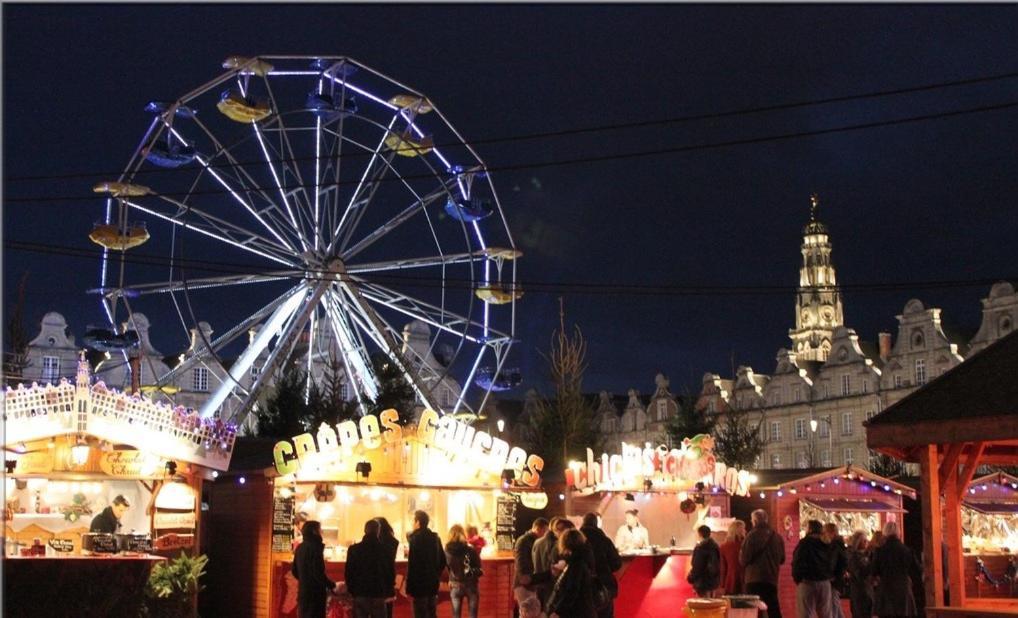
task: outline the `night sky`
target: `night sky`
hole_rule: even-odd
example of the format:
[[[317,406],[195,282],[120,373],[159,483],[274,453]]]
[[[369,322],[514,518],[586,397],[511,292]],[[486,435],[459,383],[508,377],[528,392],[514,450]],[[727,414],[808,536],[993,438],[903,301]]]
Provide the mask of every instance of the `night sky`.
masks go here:
[[[355,6],[4,5],[3,94],[4,197],[81,196],[76,201],[4,203],[3,239],[91,249],[87,234],[102,212],[103,199],[89,196],[95,177],[13,181],[15,177],[110,172],[122,169],[150,120],[141,108],[151,99],[173,99],[222,72],[220,62],[231,54],[348,55],[426,93],[468,141],[724,111],[931,84],[1018,71],[1018,8],[1013,5],[941,6]],[[799,245],[812,191],[821,195],[821,218],[831,227],[837,273],[842,284],[980,279],[1018,276],[1015,260],[1018,108],[884,128],[693,152],[495,173],[494,181],[518,244],[527,254],[519,264],[523,282],[688,285],[788,286],[779,294],[681,296],[565,293],[566,318],[581,325],[591,345],[586,389],[652,391],[655,372],[669,374],[674,390],[696,386],[705,370],[729,374],[734,363],[771,373],[777,348],[788,345],[800,259]],[[1018,78],[927,92],[699,122],[479,145],[479,154],[493,167],[641,151],[820,129],[1018,101]],[[97,299],[83,292],[97,283],[96,260],[25,253],[4,248],[4,306],[8,309],[20,274],[30,270],[26,314],[31,336],[46,310],[63,312],[76,335],[103,319]],[[896,332],[895,316],[912,296],[944,309],[945,321],[974,333],[989,286],[933,289],[849,290],[844,294],[846,322],[869,341],[881,330]],[[541,358],[557,319],[557,292],[528,293],[519,304],[521,343],[513,354],[530,386],[543,382]],[[167,353],[181,350],[180,327],[161,335],[152,311],[154,345]]]

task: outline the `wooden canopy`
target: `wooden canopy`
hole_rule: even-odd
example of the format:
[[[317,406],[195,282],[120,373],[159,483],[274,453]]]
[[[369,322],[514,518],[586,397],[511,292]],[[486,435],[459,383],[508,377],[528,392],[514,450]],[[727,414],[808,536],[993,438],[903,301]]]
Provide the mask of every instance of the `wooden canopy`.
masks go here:
[[[951,608],[971,607],[965,596],[964,557],[962,552],[961,503],[979,465],[1018,465],[1018,331],[990,346],[900,401],[866,423],[868,447],[902,460],[920,463],[921,470],[920,499],[923,511],[924,574],[928,608],[944,607],[944,571],[948,573]],[[942,539],[947,549],[946,566],[941,544]]]

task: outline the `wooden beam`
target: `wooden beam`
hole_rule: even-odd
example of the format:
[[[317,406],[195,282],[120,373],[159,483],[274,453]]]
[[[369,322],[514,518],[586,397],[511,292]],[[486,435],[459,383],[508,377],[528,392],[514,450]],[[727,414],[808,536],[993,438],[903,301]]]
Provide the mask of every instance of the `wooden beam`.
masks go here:
[[[955,493],[960,501],[968,485],[971,481],[978,466],[986,445],[986,442],[976,442],[972,447],[966,461],[966,463],[958,477],[957,484],[955,488]]]
[[[957,472],[958,460],[964,448],[964,443],[959,442],[950,444],[940,465],[939,474],[939,482],[942,488],[946,484],[949,474]]]
[[[945,522],[944,539],[947,551],[947,561],[946,568],[949,585],[949,599],[951,607],[962,607],[965,603],[964,559],[962,545],[961,510],[961,494],[958,490],[959,485],[963,493],[965,485],[957,474],[948,474],[949,481],[943,488],[945,496],[944,516]],[[935,551],[941,552],[941,548],[936,546]]]
[[[931,444],[945,444],[959,442],[973,442],[982,441],[1005,444],[1018,438],[1018,414],[1005,415],[967,419],[962,418],[942,421],[918,420],[899,423],[884,423],[869,425],[866,429],[866,438],[868,449],[880,450],[884,447],[897,447],[901,450],[906,450],[910,447]]]
[[[923,540],[923,567],[924,587],[926,594],[926,607],[944,606],[943,564],[940,541],[943,537],[942,532],[941,504],[940,497],[938,448],[936,445],[928,445],[922,449],[919,455],[921,471],[920,476],[920,493],[919,498],[921,503]]]

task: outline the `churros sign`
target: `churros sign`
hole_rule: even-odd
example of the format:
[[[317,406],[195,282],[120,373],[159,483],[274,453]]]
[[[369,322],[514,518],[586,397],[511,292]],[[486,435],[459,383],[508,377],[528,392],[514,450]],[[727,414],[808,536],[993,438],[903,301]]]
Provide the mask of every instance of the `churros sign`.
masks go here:
[[[565,472],[567,485],[581,491],[683,491],[695,489],[698,482],[705,487],[717,487],[732,495],[748,496],[753,477],[748,471],[731,468],[717,460],[713,452],[714,442],[712,437],[703,434],[684,440],[678,449],[661,445],[654,448],[649,442],[644,447],[622,443],[621,453],[613,454],[604,453],[597,459],[590,448],[586,449],[586,461],[570,461]]]
[[[277,443],[273,451],[275,470],[281,475],[295,474],[308,467],[327,468],[350,468],[352,463],[363,457],[376,458],[380,456],[393,460],[405,456],[411,449],[439,451],[430,455],[468,464],[477,474],[501,477],[504,470],[513,470],[515,484],[524,487],[540,487],[540,473],[545,465],[543,459],[486,432],[480,431],[450,416],[442,416],[429,409],[424,410],[415,425],[402,426],[397,410],[387,409],[376,415],[367,415],[357,420],[348,420],[334,425],[322,424],[314,435],[308,432]]]

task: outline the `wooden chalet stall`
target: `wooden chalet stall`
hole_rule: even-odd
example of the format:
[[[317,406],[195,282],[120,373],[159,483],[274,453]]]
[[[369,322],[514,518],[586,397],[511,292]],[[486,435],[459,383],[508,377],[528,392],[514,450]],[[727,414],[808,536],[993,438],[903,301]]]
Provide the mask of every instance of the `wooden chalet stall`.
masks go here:
[[[171,406],[105,387],[102,382],[91,385],[88,363],[81,357],[75,382],[7,388],[3,395],[6,462],[4,536],[5,604],[16,615],[64,615],[71,602],[85,615],[135,615],[143,599],[141,594],[154,563],[184,552],[197,552],[201,523],[200,499],[203,481],[228,467],[235,437],[233,428],[214,420],[201,419],[194,410]],[[114,505],[118,496],[129,503],[117,520],[109,512],[105,531],[90,530],[92,519]]]
[[[234,586],[238,593],[227,608],[215,606],[223,600],[205,599],[209,612],[242,607],[248,616],[296,617],[296,582],[290,573],[294,549],[299,542],[300,521],[306,518],[322,523],[327,576],[340,583],[345,579],[347,547],[361,540],[365,521],[382,515],[391,523],[400,542],[396,558],[397,589],[401,589],[407,566],[407,535],[412,529],[414,511],[423,510],[431,516],[431,528],[446,542],[451,524],[476,525],[488,544],[481,553],[484,574],[480,579],[480,615],[509,618],[513,611],[512,583],[515,510],[520,503],[548,502],[541,490],[542,459],[452,418],[426,410],[411,424],[403,425],[394,409],[331,426],[323,424],[316,430],[271,445],[261,461],[273,462],[271,468],[251,471],[236,469],[220,477],[210,490],[210,517],[218,542],[228,537],[234,543],[247,545],[236,554],[225,547],[218,555],[222,561],[210,575],[216,584]],[[398,618],[412,615],[411,600],[398,591],[393,613]],[[450,612],[449,594],[444,586],[439,598],[439,614]]]
[[[677,448],[630,445],[622,442],[620,453],[596,456],[588,447],[586,460],[569,462],[565,471],[567,492],[566,515],[578,525],[585,512],[598,512],[601,516],[603,529],[611,539],[626,525],[625,511],[637,509],[641,525],[647,529],[649,546],[638,549],[619,548],[623,558],[623,567],[616,574],[619,584],[619,595],[615,602],[615,615],[621,618],[639,618],[670,615],[696,594],[686,580],[691,567],[692,550],[698,540],[696,528],[707,524],[721,543],[730,522],[730,499],[732,495],[747,495],[756,476],[746,471],[729,468],[716,460],[713,451],[713,437],[700,435],[686,440]]]
[[[827,470],[770,470],[758,472],[759,483],[748,496],[734,498],[732,508],[734,515],[749,524],[752,510],[762,509],[768,512],[771,526],[782,536],[785,547],[785,563],[779,571],[778,593],[783,615],[794,614],[796,591],[791,575],[791,563],[794,550],[806,533],[806,522],[811,519],[838,524],[840,534],[847,539],[855,530],[864,530],[870,535],[888,521],[897,521],[903,530],[904,517],[903,499],[917,497],[912,488],[855,466],[850,465]],[[844,598],[845,611],[848,616],[848,601]]]
[[[965,575],[966,595],[970,598],[1018,598],[1018,578],[1014,575],[1018,567],[1018,477],[999,471],[973,480],[969,485],[962,501],[962,544],[965,555]]]
[[[903,460],[920,463],[924,545],[923,562],[928,614],[932,616],[989,616],[1003,613],[1018,614],[1018,600],[973,598],[968,591],[963,546],[963,504],[976,471],[981,465],[1018,466],[1018,336],[1017,331],[991,345],[884,411],[867,422],[867,441],[870,448]],[[946,566],[943,562],[941,539],[946,543]],[[947,576],[949,594],[945,595],[945,571]]]

